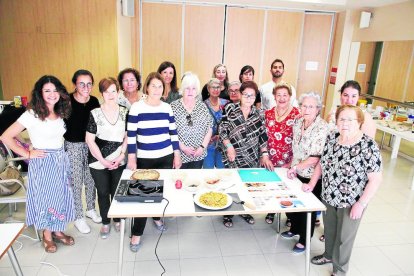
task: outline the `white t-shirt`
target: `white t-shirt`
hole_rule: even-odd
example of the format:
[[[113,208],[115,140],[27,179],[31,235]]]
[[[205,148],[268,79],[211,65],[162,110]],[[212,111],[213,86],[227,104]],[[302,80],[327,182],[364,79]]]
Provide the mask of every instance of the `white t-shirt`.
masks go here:
[[[273,88],[275,87],[275,83],[273,81],[269,81],[271,82],[266,83],[259,88],[260,93],[261,97],[261,108],[265,110],[267,110],[272,108],[277,105],[276,104],[273,93]],[[296,92],[295,88],[291,85],[292,96],[290,101],[292,106],[297,107],[298,107],[298,104],[296,98]]]
[[[27,130],[32,144],[34,148],[39,149],[58,149],[62,147],[64,140],[63,136],[66,131],[65,123],[61,117],[55,120],[50,120],[46,118],[44,121],[41,120],[35,116],[33,110],[28,110],[19,117],[18,122],[24,126]]]

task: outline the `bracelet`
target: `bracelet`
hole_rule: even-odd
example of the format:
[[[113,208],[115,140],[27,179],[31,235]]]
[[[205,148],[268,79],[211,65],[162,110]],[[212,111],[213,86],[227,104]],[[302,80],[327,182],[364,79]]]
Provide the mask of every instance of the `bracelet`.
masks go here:
[[[365,202],[361,200],[357,201],[357,203],[358,203],[365,209],[366,208],[368,204]]]
[[[204,149],[206,148],[202,145],[204,144],[201,144],[200,147]]]
[[[262,151],[261,154],[261,156],[268,156],[268,154],[269,156],[268,151]]]
[[[227,150],[229,148],[234,146],[230,143],[229,143],[227,144],[226,145]]]

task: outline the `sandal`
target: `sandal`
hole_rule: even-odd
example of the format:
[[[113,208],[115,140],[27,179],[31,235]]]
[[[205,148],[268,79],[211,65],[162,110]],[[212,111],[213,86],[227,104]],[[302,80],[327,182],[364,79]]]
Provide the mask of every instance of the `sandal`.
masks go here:
[[[231,228],[233,225],[232,218],[230,217],[224,216],[223,219],[223,225],[228,228]]]
[[[66,235],[62,232],[61,231],[61,235],[56,235],[56,233],[52,233],[52,238],[58,242],[59,242],[65,245],[71,246],[75,244],[74,239],[73,237]]]
[[[323,265],[327,264],[332,263],[332,260],[330,260],[324,257],[324,255],[318,255],[316,256],[311,259],[311,263],[315,265]]]
[[[245,214],[243,215],[239,215],[249,224],[254,224],[255,222],[254,218],[250,215],[249,214]]]
[[[274,213],[270,213],[266,215],[265,220],[267,224],[272,224],[274,221],[275,214]]]
[[[325,241],[325,236],[323,235],[321,235],[319,239],[322,243],[323,242]]]
[[[45,252],[50,253],[55,253],[57,251],[57,247],[55,241],[54,243],[53,239],[51,240],[47,240],[44,235],[44,232],[43,235],[43,245],[45,249]]]

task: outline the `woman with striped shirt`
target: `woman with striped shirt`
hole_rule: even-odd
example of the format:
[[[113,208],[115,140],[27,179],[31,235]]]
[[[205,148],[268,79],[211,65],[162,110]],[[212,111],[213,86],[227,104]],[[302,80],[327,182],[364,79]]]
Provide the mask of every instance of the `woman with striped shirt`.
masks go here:
[[[71,112],[70,97],[64,85],[55,77],[46,75],[40,78],[36,83],[32,92],[32,97],[27,111],[12,125],[6,130],[0,138],[2,142],[19,155],[29,159],[27,200],[26,209],[26,226],[34,225],[36,229],[43,229],[43,245],[47,253],[54,253],[57,249],[55,242],[60,242],[66,245],[74,245],[74,239],[63,233],[68,223],[74,220],[75,214],[72,186],[69,180],[70,171],[68,157],[63,147],[63,136],[66,130],[63,118],[68,118]],[[33,148],[29,150],[19,146],[14,138],[19,134],[27,128]]]
[[[134,103],[131,107],[128,117],[127,129],[128,143],[128,159],[127,168],[131,170],[140,169],[169,169],[174,168],[179,169],[181,166],[181,162],[177,131],[173,112],[170,105],[161,101],[162,96],[165,88],[163,80],[159,73],[154,72],[149,74],[144,84],[144,92],[148,98]],[[137,252],[141,246],[140,238],[143,233],[147,218],[134,218],[132,226],[132,236],[130,244],[131,251]],[[162,231],[166,230],[164,223],[158,218],[154,218],[154,223],[158,230]]]

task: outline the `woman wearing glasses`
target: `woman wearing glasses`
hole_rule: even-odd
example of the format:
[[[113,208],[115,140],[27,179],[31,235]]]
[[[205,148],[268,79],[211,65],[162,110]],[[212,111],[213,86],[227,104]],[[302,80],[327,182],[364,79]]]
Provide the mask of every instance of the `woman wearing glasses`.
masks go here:
[[[220,93],[220,80],[212,77],[207,84],[207,88],[209,92],[209,97],[204,101],[213,119],[212,135],[207,148],[207,155],[203,163],[203,168],[209,169],[216,168],[225,168],[222,160],[222,155],[218,147],[218,142],[219,138],[218,133],[218,126],[221,120],[224,108],[224,107],[229,101],[225,99],[219,97]]]
[[[255,71],[253,67],[249,65],[246,65],[241,68],[239,76],[239,79],[241,83],[248,81],[254,81],[254,79]],[[255,100],[255,105],[258,110],[261,106],[261,100],[260,93],[258,93]]]
[[[207,147],[211,137],[212,133],[213,120],[205,104],[198,99],[200,92],[200,83],[198,78],[195,74],[187,73],[182,80],[180,90],[183,97],[182,98],[171,103],[171,107],[173,111],[176,122],[178,135],[179,144],[182,162],[181,169],[202,169],[203,161],[207,154]]]
[[[316,265],[333,264],[333,275],[346,275],[348,270],[354,241],[364,212],[379,186],[382,180],[381,166],[382,162],[380,151],[375,141],[362,130],[365,116],[360,108],[350,105],[344,105],[338,108],[335,115],[337,130],[330,133],[327,139],[320,162],[315,171],[315,178],[322,176],[322,201],[327,209],[324,219],[325,225],[325,251],[322,255],[314,256],[311,262]],[[312,185],[308,187],[302,187],[312,189]]]
[[[299,101],[302,117],[296,121],[293,127],[293,139],[292,146],[293,156],[290,169],[289,168],[287,177],[291,179],[297,177],[307,188],[312,176],[321,156],[322,152],[328,132],[328,125],[320,116],[320,111],[322,106],[321,97],[317,94],[313,92],[301,94]],[[305,252],[306,242],[306,228],[307,214],[303,212],[298,213],[292,213],[288,215],[291,221],[291,229],[280,234],[283,238],[290,239],[299,236],[299,240],[293,247],[293,253],[298,254]],[[312,188],[305,191],[312,192],[320,200],[321,190],[321,179],[317,179],[312,184]],[[311,231],[311,236],[313,235],[316,218],[316,212],[312,212]]]
[[[72,111],[70,117],[65,120],[67,130],[64,135],[65,141],[65,150],[69,156],[73,189],[74,202],[75,206],[76,216],[75,226],[81,233],[85,234],[90,232],[90,228],[84,218],[82,199],[82,190],[84,184],[85,186],[86,216],[90,218],[96,223],[101,223],[102,219],[97,213],[95,209],[96,190],[94,181],[91,175],[88,164],[88,147],[85,141],[86,129],[90,113],[90,111],[100,106],[96,97],[90,95],[93,87],[94,81],[92,73],[87,70],[82,69],[75,72],[72,78],[72,82],[75,87],[74,91],[70,96]]]
[[[128,157],[127,168],[131,170],[140,169],[179,169],[181,166],[181,162],[178,138],[176,127],[175,119],[170,105],[160,100],[164,92],[164,85],[163,80],[160,74],[156,72],[152,72],[148,76],[144,84],[143,89],[147,96],[146,99],[136,102],[132,105],[128,116],[127,125]],[[141,245],[141,239],[145,226],[147,218],[134,218],[132,225],[131,233],[130,250],[137,253]],[[154,224],[159,231],[165,231],[166,227],[160,218],[154,218]]]
[[[226,66],[222,64],[218,64],[213,68],[213,72],[212,77],[218,79],[220,82],[220,91],[219,97],[225,99],[229,100],[229,97],[227,89],[228,89],[228,83],[229,81],[228,74]],[[204,102],[209,96],[210,92],[208,88],[208,84],[207,84],[203,87],[202,92],[202,98]]]
[[[146,97],[141,91],[140,93],[141,85],[141,75],[136,69],[132,68],[126,68],[119,73],[117,79],[122,91],[118,96],[118,104],[125,107],[129,110],[132,104]]]
[[[222,120],[219,127],[219,136],[222,147],[223,157],[223,161],[226,168],[257,168],[263,166],[270,170],[273,170],[273,166],[269,158],[267,148],[267,136],[263,118],[259,111],[254,105],[254,103],[258,90],[257,84],[251,81],[247,81],[242,84],[240,88],[241,95],[241,100],[239,104],[228,104],[225,108]],[[232,216],[224,216],[223,223],[226,227],[232,227]],[[254,218],[250,215],[242,215],[243,219],[250,224],[254,224]]]

